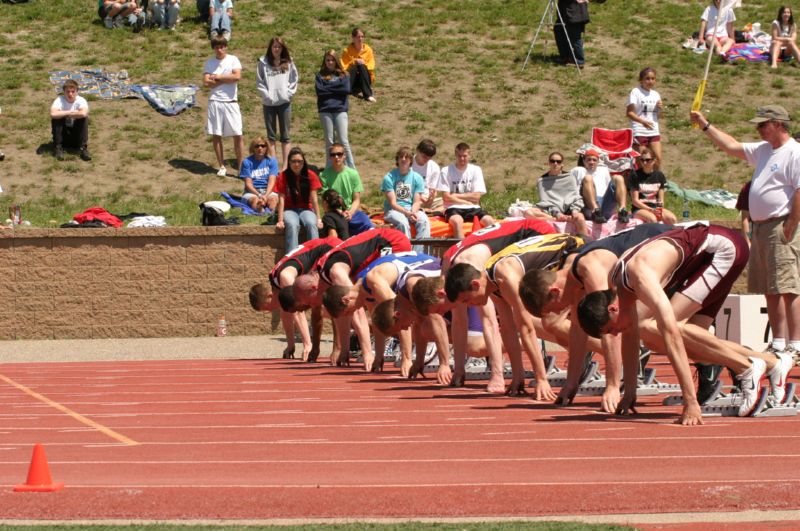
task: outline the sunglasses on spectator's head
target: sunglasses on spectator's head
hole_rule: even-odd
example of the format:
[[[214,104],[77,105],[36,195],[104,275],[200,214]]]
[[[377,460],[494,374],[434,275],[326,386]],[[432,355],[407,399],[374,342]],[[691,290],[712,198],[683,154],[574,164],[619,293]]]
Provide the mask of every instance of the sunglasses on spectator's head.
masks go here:
[[[549,159],[549,163],[558,164],[562,163],[563,161],[564,160],[554,159]]]
[[[344,152],[329,152],[329,155],[332,157],[340,157],[344,156]]]

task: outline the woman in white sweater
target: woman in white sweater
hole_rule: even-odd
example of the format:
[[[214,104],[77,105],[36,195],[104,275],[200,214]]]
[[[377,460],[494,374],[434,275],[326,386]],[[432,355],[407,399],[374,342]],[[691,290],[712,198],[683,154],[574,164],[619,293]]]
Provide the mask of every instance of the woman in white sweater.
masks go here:
[[[297,91],[298,77],[297,69],[283,40],[279,37],[273,37],[269,42],[265,55],[260,58],[257,68],[256,86],[262,101],[264,118],[271,155],[277,159],[276,145],[277,133],[279,131],[282,151],[281,164],[281,169],[285,170],[287,166],[288,154],[291,148],[290,130],[291,126],[291,100]]]

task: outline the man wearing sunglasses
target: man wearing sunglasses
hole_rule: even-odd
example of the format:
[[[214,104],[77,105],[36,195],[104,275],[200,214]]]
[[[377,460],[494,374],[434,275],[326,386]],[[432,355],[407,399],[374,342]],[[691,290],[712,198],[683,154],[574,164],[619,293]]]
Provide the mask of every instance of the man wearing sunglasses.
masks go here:
[[[536,206],[525,211],[524,216],[528,218],[550,221],[573,222],[574,232],[589,235],[583,213],[584,201],[574,178],[563,169],[564,158],[562,154],[556,151],[549,154],[548,160],[549,168],[547,172],[540,177],[537,183],[538,194],[540,200]]]
[[[690,112],[690,119],[720,149],[729,155],[746,161],[755,167],[748,197],[750,217],[753,223],[748,279],[748,292],[766,295],[768,318],[774,336],[769,351],[791,353],[796,364],[800,364],[800,233],[797,229],[800,222],[800,144],[789,135],[790,116],[784,107],[776,104],[758,107],[755,117],[749,121],[755,125],[762,142],[742,143],[716,127],[700,112]]]
[[[328,154],[332,164],[319,174],[322,185],[321,194],[330,189],[337,191],[344,202],[345,208],[344,215],[349,224],[349,232],[352,237],[374,227],[367,214],[361,210],[361,195],[364,190],[360,176],[356,169],[346,166],[345,161],[345,149],[342,143],[335,143],[330,146]]]

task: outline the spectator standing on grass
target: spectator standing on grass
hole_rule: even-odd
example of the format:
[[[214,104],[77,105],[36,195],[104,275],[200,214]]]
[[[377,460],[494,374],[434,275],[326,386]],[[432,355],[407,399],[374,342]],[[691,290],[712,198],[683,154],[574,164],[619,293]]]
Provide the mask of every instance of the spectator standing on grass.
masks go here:
[[[646,147],[641,149],[638,168],[630,174],[628,189],[631,195],[633,215],[647,223],[663,222],[670,225],[676,223],[677,219],[674,213],[664,207],[665,196],[667,181],[665,175],[659,170],[654,168],[656,159],[653,149]]]
[[[211,45],[215,55],[204,63],[203,85],[211,90],[208,103],[207,134],[212,135],[212,141],[218,165],[217,176],[224,177],[228,174],[224,164],[223,137],[233,137],[238,169],[242,167],[244,147],[242,132],[243,128],[241,114],[238,102],[238,82],[241,78],[242,67],[237,57],[227,53],[228,41],[222,37],[216,37],[211,40]]]
[[[793,356],[796,364],[800,364],[800,232],[797,227],[800,222],[800,144],[789,135],[790,117],[786,109],[778,105],[759,106],[751,123],[756,123],[761,142],[743,143],[717,128],[700,112],[690,112],[690,117],[719,149],[732,156],[746,161],[755,167],[748,197],[748,205],[752,226],[751,250],[749,262],[748,291],[766,295],[769,324],[774,335],[769,350],[776,352],[785,352]]]
[[[403,146],[395,154],[396,167],[384,176],[381,189],[386,198],[384,202],[384,220],[394,226],[411,240],[411,224],[415,229],[415,238],[430,238],[430,223],[425,213],[422,209],[422,193],[425,189],[425,183],[421,175],[411,169],[413,155],[410,148]],[[416,245],[412,249],[421,254],[424,250],[424,246]]]
[[[455,148],[456,161],[442,170],[437,188],[443,195],[443,205],[445,209],[445,218],[449,225],[455,238],[464,239],[464,223],[478,219],[481,226],[486,227],[495,223],[494,218],[484,211],[480,205],[481,198],[487,191],[482,171],[480,167],[470,162],[471,150],[467,143],[461,142]]]
[[[211,0],[209,8],[210,28],[210,36],[212,40],[216,37],[222,37],[229,41],[231,37],[233,10],[233,4],[232,0]]]
[[[374,103],[376,99],[373,94],[372,86],[375,80],[375,60],[373,50],[365,41],[365,32],[359,28],[354,28],[351,33],[352,42],[344,50],[341,60],[344,68],[350,76],[350,95],[359,96],[368,101]]]
[[[67,78],[62,87],[63,94],[59,96],[53,101],[50,110],[52,137],[55,158],[60,161],[64,159],[64,147],[78,148],[80,159],[91,162],[92,158],[88,150],[88,143],[89,107],[87,101],[82,97],[78,95],[78,82]]]
[[[277,228],[285,230],[285,251],[289,252],[298,247],[299,243],[298,237],[300,224],[304,227],[306,240],[313,240],[319,237],[318,229],[323,228],[317,196],[317,192],[322,186],[317,174],[309,168],[303,152],[300,148],[296,147],[289,150],[288,159],[289,167],[281,172],[278,176],[275,188],[279,197],[277,212]]]
[[[585,30],[585,26],[590,22],[588,4],[588,0],[558,0],[558,19],[554,27],[555,39],[559,54],[559,64],[572,65],[577,64],[579,68],[583,68],[585,64],[585,59],[582,36]]]
[[[771,29],[772,38],[770,50],[771,68],[776,69],[779,56],[783,61],[790,57],[794,57],[794,61],[790,64],[795,67],[800,67],[800,49],[797,44],[797,28],[794,22],[792,10],[790,6],[781,6],[778,11],[778,17],[772,22]]]
[[[282,170],[286,170],[291,144],[290,136],[291,120],[291,101],[297,90],[298,82],[298,73],[289,51],[281,37],[272,37],[265,53],[260,59],[257,67],[256,87],[261,97],[264,120],[272,154],[277,158],[276,143],[276,131],[280,132]]]
[[[353,168],[346,166],[344,162],[345,148],[341,143],[335,143],[330,146],[328,154],[332,164],[320,173],[320,178],[323,191],[334,190],[338,193],[345,208],[343,215],[348,222],[349,236],[354,236],[374,227],[366,213],[361,210],[361,196],[364,191],[363,185],[359,173]],[[338,236],[343,239],[342,234]]]
[[[153,22],[159,30],[164,29],[175,30],[180,14],[180,0],[153,0],[152,8],[153,16]]]
[[[325,140],[326,153],[329,153],[334,142],[338,142],[343,148],[346,155],[346,164],[351,168],[355,168],[354,160],[348,139],[348,99],[350,91],[350,79],[335,51],[331,49],[325,52],[321,67],[315,78],[315,87],[317,98],[317,107]],[[334,161],[328,155],[326,166],[330,167]]]
[[[751,185],[751,181],[744,184],[739,193],[735,207],[740,213],[741,218],[740,222],[741,230],[749,248],[751,247],[752,227],[749,210],[749,193]]]
[[[626,110],[633,131],[634,145],[636,149],[647,147],[651,149],[656,158],[654,165],[654,169],[660,169],[663,161],[661,140],[659,124],[659,115],[662,111],[663,105],[660,95],[654,88],[656,81],[656,71],[651,67],[647,67],[639,72],[639,86],[631,90],[628,100]]]
[[[261,207],[261,212],[264,207],[275,210],[279,201],[278,195],[275,189],[278,172],[277,162],[275,158],[269,156],[269,147],[267,141],[262,137],[258,137],[250,142],[250,155],[242,162],[238,177],[244,181],[243,199],[253,206],[254,204]]]
[[[710,52],[712,45],[712,41],[716,40],[716,50],[719,56],[724,58],[725,55],[735,43],[735,36],[733,23],[736,19],[733,9],[729,7],[720,13],[720,8],[721,0],[713,0],[711,5],[707,6],[701,16],[700,38],[704,40],[707,48]],[[716,22],[719,15],[719,23]]]

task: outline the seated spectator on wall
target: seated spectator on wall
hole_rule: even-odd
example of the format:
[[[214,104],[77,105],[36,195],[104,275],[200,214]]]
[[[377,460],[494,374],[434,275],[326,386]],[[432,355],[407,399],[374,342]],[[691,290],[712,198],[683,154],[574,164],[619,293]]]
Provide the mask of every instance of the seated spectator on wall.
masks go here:
[[[322,237],[337,237],[342,240],[349,238],[349,225],[344,213],[346,210],[344,203],[336,190],[328,189],[323,193],[321,198],[323,207],[325,213],[322,218],[323,230]]]
[[[437,197],[437,192],[436,188],[439,178],[441,170],[439,166],[433,159],[436,154],[436,145],[432,140],[424,139],[418,145],[412,163],[412,169],[423,177],[427,189],[422,194],[423,207],[430,210],[441,210],[443,205],[441,197]]]
[[[455,147],[456,162],[450,165],[442,170],[437,188],[442,194],[445,217],[451,228],[454,237],[461,239],[465,236],[463,226],[465,222],[471,222],[477,218],[481,226],[485,227],[495,223],[495,219],[482,209],[480,203],[481,198],[487,191],[482,171],[480,167],[470,162],[471,152],[469,145],[463,142]]]
[[[396,153],[396,167],[384,176],[381,189],[386,198],[384,202],[384,220],[393,226],[411,239],[411,224],[415,227],[415,238],[430,238],[430,224],[426,214],[422,209],[422,193],[425,189],[425,184],[421,175],[411,169],[413,154],[409,147],[401,147]],[[424,246],[415,244],[414,250],[420,253],[424,252]]]
[[[570,171],[581,190],[581,195],[584,201],[584,216],[596,223],[605,223],[614,213],[618,208],[618,220],[622,223],[627,223],[630,215],[626,209],[627,191],[624,178],[619,175],[611,175],[607,167],[599,165],[600,153],[593,149],[589,149],[579,157],[578,165]]]
[[[364,191],[363,185],[358,171],[345,164],[345,149],[342,143],[333,143],[330,147],[328,155],[332,164],[320,173],[323,191],[332,189],[337,191],[345,208],[343,214],[348,223],[350,236],[356,235],[374,227],[367,214],[361,210],[361,196]]]
[[[277,212],[277,228],[285,230],[285,251],[290,252],[299,246],[299,228],[302,223],[305,232],[306,240],[318,239],[319,235],[318,229],[323,227],[317,195],[317,190],[321,189],[321,183],[317,174],[309,169],[303,152],[299,147],[294,147],[288,153],[288,168],[278,175],[275,189],[279,197]]]
[[[657,158],[653,149],[645,147],[640,149],[639,167],[629,176],[629,189],[632,201],[632,209],[633,215],[647,223],[663,222],[667,224],[673,224],[677,222],[676,215],[664,207],[664,203],[667,181],[665,176],[661,171],[654,168]]]
[[[576,232],[588,234],[585,217],[582,212],[584,204],[580,189],[572,175],[563,169],[564,158],[562,154],[556,151],[549,154],[548,158],[549,170],[540,177],[537,183],[537,189],[539,197],[539,201],[534,208],[530,208],[524,212],[524,218],[541,219],[549,221],[563,221],[572,222]]]

